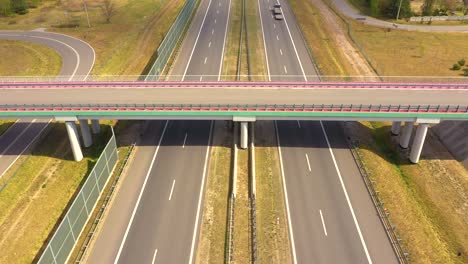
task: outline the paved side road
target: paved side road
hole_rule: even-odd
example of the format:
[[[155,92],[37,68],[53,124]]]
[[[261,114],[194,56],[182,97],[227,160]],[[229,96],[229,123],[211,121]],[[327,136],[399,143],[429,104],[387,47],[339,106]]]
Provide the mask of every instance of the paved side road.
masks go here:
[[[407,30],[412,31],[422,31],[445,32],[468,32],[468,26],[441,26],[419,25],[415,25],[397,24],[381,20],[361,14],[359,10],[358,10],[347,1],[349,0],[331,0],[332,2],[339,11],[345,15],[354,19],[361,18],[366,18],[362,22],[369,25],[382,27],[389,28],[395,28]]]
[[[0,31],[0,39],[17,40],[31,42],[47,46],[55,50],[62,58],[62,67],[59,76],[66,76],[62,80],[85,80],[89,74],[94,64],[95,58],[95,53],[93,48],[85,42],[75,38],[61,34],[41,31]],[[37,119],[19,119],[16,123],[9,128],[0,138],[0,176],[1,178],[14,163],[38,137],[47,126],[51,120]]]

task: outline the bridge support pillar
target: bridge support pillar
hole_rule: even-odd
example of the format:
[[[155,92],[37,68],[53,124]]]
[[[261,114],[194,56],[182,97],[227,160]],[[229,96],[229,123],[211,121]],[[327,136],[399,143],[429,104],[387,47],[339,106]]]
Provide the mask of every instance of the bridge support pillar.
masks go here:
[[[429,124],[425,123],[420,123],[417,128],[410,154],[410,161],[415,164],[419,162],[419,160],[422,150],[427,132]]]
[[[248,146],[248,122],[241,122],[240,125],[240,148],[242,149],[246,149]]]
[[[91,146],[92,144],[92,139],[90,127],[87,119],[81,119],[79,120],[80,126],[80,128],[83,140],[83,144],[86,148]]]
[[[68,134],[71,146],[75,161],[80,161],[83,159],[83,155],[81,149],[79,141],[77,128],[75,122],[73,121],[66,121],[65,124]]]
[[[92,131],[92,133],[95,134],[99,134],[100,132],[100,127],[99,120],[97,119],[92,119],[91,121],[92,127],[91,125]]]
[[[400,147],[404,149],[408,148],[411,137],[414,124],[412,121],[406,121],[404,125],[403,132],[400,138]]]
[[[395,136],[398,135],[399,135],[401,128],[401,123],[400,121],[396,122],[396,121],[392,123],[391,134]]]

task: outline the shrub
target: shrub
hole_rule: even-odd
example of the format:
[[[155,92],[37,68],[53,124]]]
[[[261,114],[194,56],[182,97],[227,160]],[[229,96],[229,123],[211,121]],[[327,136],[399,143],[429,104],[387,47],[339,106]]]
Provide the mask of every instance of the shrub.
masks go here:
[[[462,67],[458,64],[454,64],[452,68],[450,69],[453,70],[460,70],[461,68]]]
[[[468,78],[468,68],[467,68],[463,70],[463,76],[467,76]]]
[[[462,59],[458,61],[458,63],[460,66],[464,66],[465,64],[465,59]]]

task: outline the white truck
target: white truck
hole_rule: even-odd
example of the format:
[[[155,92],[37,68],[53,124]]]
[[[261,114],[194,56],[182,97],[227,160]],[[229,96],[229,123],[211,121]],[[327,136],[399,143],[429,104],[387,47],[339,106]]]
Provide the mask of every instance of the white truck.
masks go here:
[[[283,20],[284,18],[282,13],[281,6],[279,3],[275,3],[277,4],[274,4],[273,13],[275,19],[278,20]]]

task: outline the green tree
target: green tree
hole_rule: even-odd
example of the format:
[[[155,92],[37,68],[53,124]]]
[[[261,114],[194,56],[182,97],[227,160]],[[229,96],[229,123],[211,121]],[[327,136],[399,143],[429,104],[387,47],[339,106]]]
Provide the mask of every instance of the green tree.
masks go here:
[[[10,14],[11,10],[11,5],[10,0],[0,0],[0,16],[6,16]]]
[[[433,0],[424,0],[424,2],[422,6],[422,15],[425,16],[431,16],[433,13],[433,8],[435,1]]]
[[[401,6],[399,16],[399,18],[406,18],[412,16],[412,13],[409,0],[397,0],[392,0],[390,4],[386,9],[385,11],[385,15],[389,18],[396,18],[400,4],[400,1],[401,1]]]
[[[28,11],[28,4],[26,0],[11,0],[11,10],[16,13],[21,14],[26,14]]]

